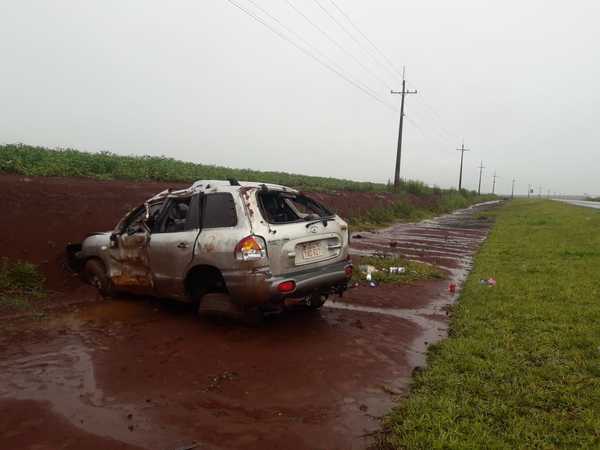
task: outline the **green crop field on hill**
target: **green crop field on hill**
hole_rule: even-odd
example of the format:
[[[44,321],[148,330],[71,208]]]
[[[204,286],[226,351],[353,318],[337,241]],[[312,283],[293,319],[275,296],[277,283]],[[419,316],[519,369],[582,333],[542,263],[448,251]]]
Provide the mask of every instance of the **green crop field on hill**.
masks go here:
[[[363,182],[326,177],[320,177],[279,172],[239,169],[180,161],[163,156],[123,156],[108,152],[91,153],[70,149],[51,149],[20,144],[0,145],[0,172],[21,174],[31,176],[91,177],[104,179],[174,181],[186,182],[201,179],[226,179],[231,178],[248,181],[259,181],[285,185],[301,189],[326,191],[335,190],[364,191],[389,191],[389,186],[382,183]],[[425,195],[442,191],[438,188],[432,188],[419,181],[403,180],[400,191],[417,195]],[[463,191],[463,195],[473,195],[476,193]]]

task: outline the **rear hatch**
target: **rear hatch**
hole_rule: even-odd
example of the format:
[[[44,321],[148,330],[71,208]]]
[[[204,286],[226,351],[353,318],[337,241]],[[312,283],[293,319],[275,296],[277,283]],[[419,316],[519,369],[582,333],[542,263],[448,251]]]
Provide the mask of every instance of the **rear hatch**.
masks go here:
[[[266,223],[262,223],[267,229],[265,235],[271,270],[274,275],[280,275],[322,266],[338,261],[346,257],[347,253],[347,240],[348,232],[346,223],[318,202],[300,193],[275,190],[258,190],[257,195],[257,201],[261,215]]]

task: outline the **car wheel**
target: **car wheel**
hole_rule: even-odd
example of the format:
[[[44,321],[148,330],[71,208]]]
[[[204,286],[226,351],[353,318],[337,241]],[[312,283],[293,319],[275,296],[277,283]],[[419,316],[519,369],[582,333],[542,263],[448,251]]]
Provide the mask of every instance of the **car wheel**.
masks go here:
[[[94,259],[90,259],[85,264],[83,272],[85,281],[97,288],[101,295],[106,296],[111,296],[114,292],[111,280],[108,276],[104,265],[100,260]]]
[[[305,303],[308,308],[312,310],[319,310],[324,304],[327,298],[327,296],[316,294],[315,294],[306,298]]]

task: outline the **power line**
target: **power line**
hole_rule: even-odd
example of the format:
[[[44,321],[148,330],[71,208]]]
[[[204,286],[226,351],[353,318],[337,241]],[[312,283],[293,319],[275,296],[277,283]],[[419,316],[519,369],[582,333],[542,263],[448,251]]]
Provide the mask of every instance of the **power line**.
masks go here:
[[[363,32],[343,9],[333,0],[328,0],[340,14],[343,15],[347,22],[358,32],[383,59],[393,71],[395,76],[402,77],[401,73],[386,54],[382,52],[378,46]],[[420,101],[440,122],[442,119],[438,112],[422,98],[419,97],[418,101]],[[451,138],[455,138],[459,136],[450,132],[442,126],[439,128]],[[408,86],[414,88],[411,83],[407,82]]]
[[[333,0],[330,0],[330,2],[346,19],[359,34],[379,53],[388,64],[396,75],[400,78],[401,74],[394,65],[388,57],[376,46],[372,40],[367,37],[365,33],[361,31],[361,30],[351,19],[348,14],[344,12],[340,6]]]
[[[323,12],[344,31],[359,47],[365,50],[365,48],[355,36],[339,21],[335,17],[329,10],[325,8],[319,0],[313,0]],[[386,66],[381,63],[370,51],[366,50],[366,51],[376,63],[382,67],[386,68]]]
[[[327,39],[343,52],[355,61],[364,71],[368,73],[379,81],[383,84],[389,89],[392,87],[382,78],[374,72],[354,55],[329,34],[325,31],[305,14],[301,11],[289,0],[285,0],[288,5],[297,13],[301,16]]]
[[[301,35],[282,22],[282,21],[270,13],[257,3],[253,0],[245,0],[253,5],[260,11],[272,20],[277,23],[283,28],[299,40],[304,43],[304,45],[311,49],[325,60],[329,59],[329,63],[339,71],[343,73],[343,69],[337,64],[331,60],[331,59],[312,44]],[[366,84],[359,81],[355,81],[359,84],[364,88],[374,93],[375,91],[367,86]]]
[[[310,51],[299,45],[287,36],[269,24],[252,12],[232,0],[226,0],[231,4],[249,16],[256,21],[260,23],[274,33],[279,37],[295,47],[306,55],[310,57],[326,68],[334,73],[356,88],[360,90],[378,102],[382,104],[392,111],[396,112],[399,110],[380,98],[368,88],[361,86],[359,82],[357,82],[326,62],[322,60]]]

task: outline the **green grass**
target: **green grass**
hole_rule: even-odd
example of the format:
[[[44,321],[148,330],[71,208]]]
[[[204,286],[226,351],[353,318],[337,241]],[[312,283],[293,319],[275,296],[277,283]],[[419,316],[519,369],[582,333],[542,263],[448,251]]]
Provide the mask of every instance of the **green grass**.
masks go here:
[[[440,279],[444,278],[443,273],[438,269],[432,265],[415,261],[410,261],[403,258],[395,257],[380,257],[375,256],[371,257],[353,257],[353,263],[357,269],[353,274],[353,282],[367,282],[366,274],[359,270],[360,266],[370,265],[376,268],[377,272],[372,272],[372,280],[378,283],[389,283],[402,284],[411,283],[418,280],[433,279]],[[403,267],[407,270],[403,273],[390,273],[389,267]]]
[[[431,348],[428,357],[428,368],[416,375],[410,396],[387,417],[383,447],[409,449],[511,449],[600,448],[600,212],[549,201],[524,201],[512,201],[497,213],[496,224],[476,260],[475,266],[453,311],[450,338]],[[480,278],[496,277],[498,285],[493,288],[479,284]]]
[[[32,301],[40,300],[45,297],[44,283],[45,279],[36,266],[30,263],[21,261],[13,261],[6,258],[0,258],[0,309],[28,309],[33,306]]]
[[[389,206],[372,208],[360,215],[349,218],[349,223],[354,231],[382,227],[400,221],[410,221],[415,222],[459,209],[467,207],[475,203],[496,199],[497,197],[490,195],[478,195],[469,191],[463,191],[460,193],[455,190],[447,190],[443,191],[439,190],[437,193],[433,193],[428,196],[428,201],[422,204],[415,204],[408,198],[404,195],[399,195],[397,201],[393,204]]]

